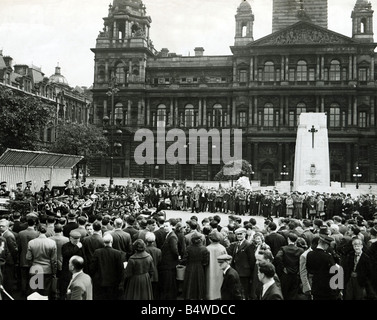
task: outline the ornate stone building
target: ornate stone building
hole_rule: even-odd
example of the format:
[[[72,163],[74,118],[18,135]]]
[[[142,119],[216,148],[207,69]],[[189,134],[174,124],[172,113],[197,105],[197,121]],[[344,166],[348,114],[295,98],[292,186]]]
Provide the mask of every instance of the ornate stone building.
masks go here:
[[[53,75],[47,78],[40,68],[33,65],[17,64],[13,65],[13,59],[9,56],[4,56],[0,50],[0,85],[5,86],[10,89],[39,97],[45,102],[51,105],[56,113],[56,119],[54,123],[50,123],[48,127],[41,130],[40,137],[41,144],[48,144],[55,141],[56,130],[55,129],[58,121],[84,123],[89,123],[91,115],[90,113],[91,97],[91,92],[85,88],[76,86],[75,88],[69,86],[68,82],[65,77],[61,74],[61,68],[57,66]]]
[[[235,11],[235,40],[229,56],[204,56],[204,48],[195,48],[195,56],[183,56],[170,53],[165,47],[159,51],[155,49],[149,36],[151,21],[141,0],[114,0],[104,21],[104,28],[98,36],[96,46],[92,50],[95,55],[95,65],[93,95],[93,122],[102,127],[111,139],[113,147],[110,151],[113,167],[109,166],[111,158],[101,159],[92,164],[92,175],[109,175],[111,167],[115,177],[157,177],[164,179],[212,180],[222,164],[197,165],[187,164],[136,164],[133,157],[135,149],[141,142],[134,142],[134,134],[140,127],[155,131],[158,127],[188,129],[193,128],[242,129],[243,158],[251,162],[254,173],[253,180],[260,180],[261,185],[272,185],[283,177],[281,173],[284,164],[289,174],[288,179],[292,180],[297,123],[300,112],[327,112],[330,150],[331,181],[351,182],[357,165],[362,173],[361,181],[376,182],[377,166],[377,143],[376,122],[377,90],[376,45],[373,38],[373,11],[370,3],[364,0],[357,0],[350,18],[351,38],[327,29],[327,0],[273,0],[273,33],[260,39],[253,39],[254,17],[250,4],[243,0]],[[210,159],[213,151],[210,142],[208,150]]]

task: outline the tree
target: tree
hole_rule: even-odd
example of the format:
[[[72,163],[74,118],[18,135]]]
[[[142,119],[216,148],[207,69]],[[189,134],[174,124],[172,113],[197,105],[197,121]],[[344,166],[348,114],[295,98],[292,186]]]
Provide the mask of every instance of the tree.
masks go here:
[[[104,156],[108,147],[108,142],[107,138],[103,136],[103,131],[93,125],[88,124],[68,123],[61,123],[56,127],[57,133],[57,137],[55,142],[50,149],[51,152],[83,156],[88,160],[92,159],[92,158]]]
[[[6,87],[0,86],[0,153],[2,153],[8,148],[28,150],[38,150],[40,147],[40,130],[48,125],[48,123],[54,119],[54,105],[43,102],[41,98],[33,96],[29,94],[12,90]]]
[[[227,162],[215,176],[215,180],[219,181],[232,180],[236,180],[240,178],[241,176],[245,176],[250,177],[251,171],[252,173],[252,168],[249,162],[245,160],[233,160],[235,161],[231,161]]]

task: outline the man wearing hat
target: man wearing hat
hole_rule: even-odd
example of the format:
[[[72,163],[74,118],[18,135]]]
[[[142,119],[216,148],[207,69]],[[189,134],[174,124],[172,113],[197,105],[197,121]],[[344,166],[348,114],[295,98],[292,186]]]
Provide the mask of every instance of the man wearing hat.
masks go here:
[[[0,183],[0,197],[8,197],[10,193],[10,192],[7,187],[7,183],[8,182],[4,181]]]
[[[250,298],[251,290],[251,280],[253,273],[256,261],[254,252],[255,250],[254,245],[246,241],[246,229],[241,227],[236,229],[235,234],[237,239],[238,240],[230,244],[230,245],[227,249],[227,253],[232,256],[233,260],[231,266],[238,272],[242,286],[242,290],[243,298],[247,300]]]
[[[20,183],[16,183],[16,189],[14,190],[15,198],[16,201],[22,201],[24,198],[24,194],[22,190],[22,182],[18,182]]]
[[[221,300],[242,300],[243,298],[242,291],[242,287],[239,276],[237,271],[230,266],[232,259],[231,255],[225,254],[216,257],[220,268],[223,272],[223,280],[221,288]]]
[[[78,228],[79,226],[76,220],[77,214],[72,210],[68,213],[67,218],[68,219],[66,225],[64,225],[63,230],[63,234],[65,237],[69,237],[71,231]]]
[[[82,246],[82,244],[80,241],[81,233],[75,230],[71,230],[69,236],[69,242],[65,243],[61,248],[62,258],[62,267],[61,276],[59,280],[61,282],[60,285],[61,290],[60,294],[62,300],[65,300],[65,296],[69,283],[71,279],[71,273],[69,269],[69,262],[72,256],[77,256],[84,257]]]
[[[26,181],[26,186],[23,192],[26,199],[27,198],[32,197],[33,195],[33,193],[31,189],[32,185],[32,181],[30,180],[28,181]]]
[[[317,247],[307,254],[307,260],[306,265],[308,273],[313,276],[312,281],[312,292],[313,300],[336,300],[339,295],[339,291],[335,288],[330,287],[330,279],[334,276],[334,272],[329,271],[331,268],[336,265],[334,258],[328,251],[333,240],[335,239],[325,234],[320,234],[318,243]]]
[[[42,196],[42,200],[45,201],[46,201],[50,198],[51,192],[51,190],[49,186],[50,184],[50,180],[45,180],[44,183],[44,185],[40,190]]]

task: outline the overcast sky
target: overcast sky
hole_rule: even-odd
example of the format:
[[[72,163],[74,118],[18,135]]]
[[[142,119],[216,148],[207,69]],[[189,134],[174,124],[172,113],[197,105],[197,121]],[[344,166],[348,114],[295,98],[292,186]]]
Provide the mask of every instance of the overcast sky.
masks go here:
[[[14,64],[26,64],[41,67],[46,76],[51,76],[55,71],[55,67],[59,61],[62,73],[67,79],[71,86],[89,86],[93,85],[94,55],[89,49],[95,47],[96,39],[103,26],[103,17],[107,17],[109,4],[113,0],[1,0],[0,39],[0,47],[3,51],[3,55],[8,55],[14,58]],[[170,52],[185,55],[194,55],[193,48],[198,47],[204,47],[206,55],[226,55],[231,53],[229,47],[234,44],[235,24],[234,16],[241,0],[144,0],[147,10],[147,15],[151,16],[152,20],[150,35],[156,49],[168,48]],[[328,17],[328,29],[351,37],[352,27],[351,13],[357,0],[328,0],[329,4]],[[256,40],[271,33],[272,29],[272,0],[248,0],[255,16],[254,27],[254,39]],[[375,41],[377,41],[377,1],[373,0]]]

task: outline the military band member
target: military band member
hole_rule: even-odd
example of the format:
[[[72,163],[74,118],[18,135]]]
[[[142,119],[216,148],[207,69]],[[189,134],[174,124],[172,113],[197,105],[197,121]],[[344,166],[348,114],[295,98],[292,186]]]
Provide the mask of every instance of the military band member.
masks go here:
[[[50,184],[50,180],[45,180],[44,183],[44,185],[40,190],[42,198],[43,201],[47,201],[50,198],[51,194]]]
[[[20,201],[24,200],[24,194],[22,188],[22,182],[18,182],[20,183],[16,183],[16,189],[14,190],[15,198],[16,201]]]
[[[8,182],[4,181],[0,183],[0,196],[7,197],[9,196],[10,192],[8,188],[7,187],[7,183]]]

